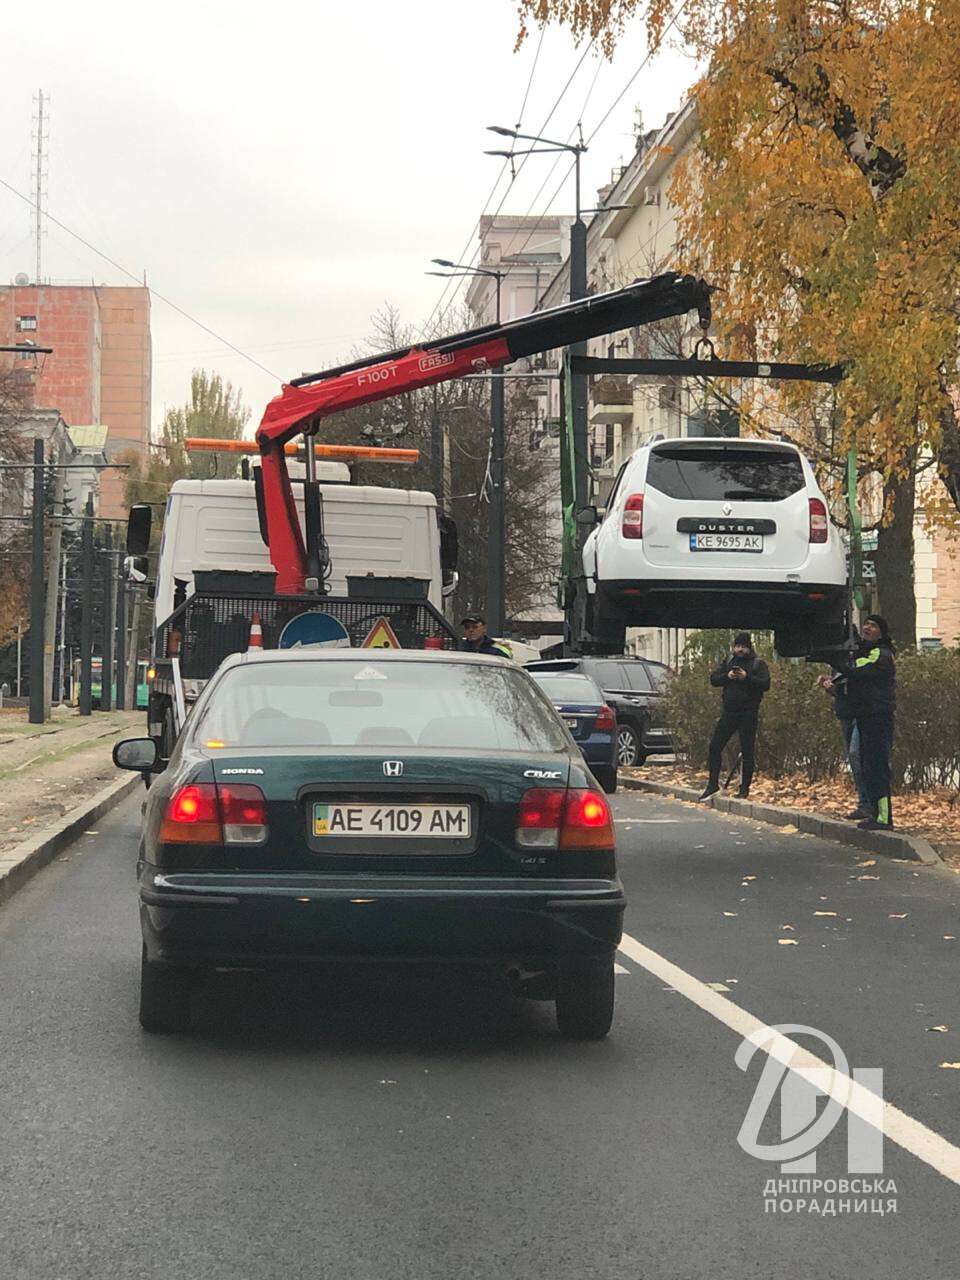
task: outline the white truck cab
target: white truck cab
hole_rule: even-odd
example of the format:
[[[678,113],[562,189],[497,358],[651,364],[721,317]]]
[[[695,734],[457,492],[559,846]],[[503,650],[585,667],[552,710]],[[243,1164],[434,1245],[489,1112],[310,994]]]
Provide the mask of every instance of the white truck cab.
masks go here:
[[[442,607],[440,540],[435,496],[428,492],[336,483],[321,484],[325,538],[329,544],[332,572],[328,587],[331,595],[346,596],[348,575],[368,575],[418,578],[429,582],[427,598],[437,609]],[[174,483],[168,497],[156,579],[155,616],[158,627],[173,613],[180,583],[187,597],[193,594],[195,570],[269,571],[273,566],[260,532],[254,484],[252,480],[181,480]],[[302,489],[293,486],[303,527]]]

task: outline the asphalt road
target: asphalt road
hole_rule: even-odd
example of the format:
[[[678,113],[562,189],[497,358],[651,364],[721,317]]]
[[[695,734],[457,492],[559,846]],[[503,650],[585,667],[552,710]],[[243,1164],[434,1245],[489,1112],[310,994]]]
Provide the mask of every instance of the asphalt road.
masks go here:
[[[0,1275],[11,1280],[340,1278],[382,1280],[476,1277],[626,1280],[861,1277],[929,1280],[956,1274],[960,1245],[957,1185],[906,1148],[887,1141],[883,1179],[896,1181],[897,1213],[765,1213],[763,1187],[781,1168],[741,1151],[736,1139],[760,1073],[761,1053],[745,1073],[733,1061],[740,1039],[728,1025],[644,964],[635,945],[622,958],[615,1031],[605,1043],[571,1047],[555,1035],[551,1008],[453,986],[425,991],[400,980],[385,987],[357,975],[331,993],[239,975],[218,978],[202,995],[199,1028],[190,1038],[146,1037],[136,1022],[139,947],[134,877],[138,799],[132,799],[0,910]],[[690,806],[627,792],[616,803],[630,936],[698,981],[728,987],[719,996],[769,1024],[805,1024],[834,1036],[854,1066],[884,1068],[884,1095],[911,1118],[960,1146],[960,1072],[938,1064],[960,1060],[960,876],[868,856]],[[847,1177],[843,1123],[819,1148],[817,1177]],[[764,1138],[777,1138],[776,1107]]]

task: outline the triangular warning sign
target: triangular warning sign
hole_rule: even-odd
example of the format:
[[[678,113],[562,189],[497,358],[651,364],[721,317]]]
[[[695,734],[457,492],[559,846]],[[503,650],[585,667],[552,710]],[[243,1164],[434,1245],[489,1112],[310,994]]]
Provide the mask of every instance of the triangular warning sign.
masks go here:
[[[387,619],[381,616],[377,619],[365,638],[361,647],[381,649],[398,649],[402,647]]]

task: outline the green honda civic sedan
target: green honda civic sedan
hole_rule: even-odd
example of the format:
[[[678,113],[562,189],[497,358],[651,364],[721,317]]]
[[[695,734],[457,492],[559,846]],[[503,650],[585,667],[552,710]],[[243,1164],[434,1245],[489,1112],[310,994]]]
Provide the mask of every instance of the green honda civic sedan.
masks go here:
[[[626,898],[616,868],[614,829],[609,804],[552,704],[527,673],[501,658],[439,652],[306,649],[257,651],[229,657],[206,686],[168,762],[146,794],[138,868],[143,942],[140,1021],[150,1031],[183,1031],[192,1024],[191,996],[203,973],[219,967],[272,968],[309,965],[333,972],[338,964],[468,967],[535,999],[554,999],[560,1032],[576,1039],[601,1039],[612,1025],[615,962]],[[152,738],[117,743],[113,756],[118,766],[152,773],[163,767]]]

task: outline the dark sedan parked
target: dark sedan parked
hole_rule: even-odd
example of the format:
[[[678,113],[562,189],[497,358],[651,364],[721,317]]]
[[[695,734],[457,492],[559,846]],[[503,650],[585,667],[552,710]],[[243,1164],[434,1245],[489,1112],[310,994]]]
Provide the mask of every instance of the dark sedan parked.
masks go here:
[[[570,730],[594,776],[608,795],[617,790],[617,723],[615,715],[595,682],[587,676],[576,672],[563,672],[557,673],[532,670],[533,678],[551,700]]]
[[[190,1026],[192,987],[207,969],[366,961],[467,965],[509,982],[524,995],[555,1000],[559,1028],[571,1038],[601,1038],[612,1024],[614,960],[625,902],[616,867],[612,817],[567,730],[531,677],[508,661],[466,654],[300,649],[233,655],[204,689],[168,763],[147,793],[138,868],[143,942],[140,1019],[146,1030],[173,1031]],[[152,738],[118,743],[113,756],[118,766],[146,771],[162,767]]]
[[[616,657],[593,657],[542,659],[524,664],[532,672],[577,672],[587,675],[596,682],[616,716],[618,729],[617,763],[621,767],[630,767],[644,764],[648,756],[673,752],[674,746],[662,712],[663,695],[672,672],[664,663],[624,655]]]

